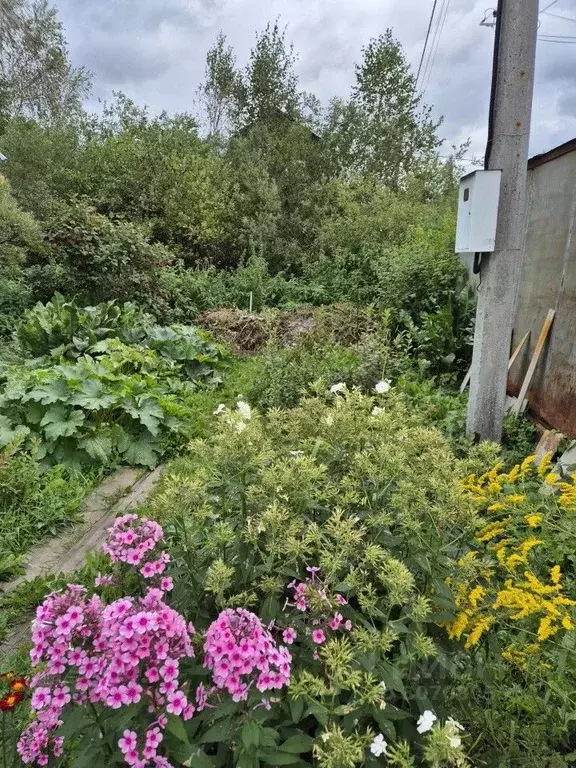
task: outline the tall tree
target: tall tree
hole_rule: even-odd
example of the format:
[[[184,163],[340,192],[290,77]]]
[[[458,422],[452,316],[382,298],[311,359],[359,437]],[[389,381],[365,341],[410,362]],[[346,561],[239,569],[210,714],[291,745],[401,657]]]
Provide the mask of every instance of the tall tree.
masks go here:
[[[236,69],[235,60],[232,47],[227,44],[226,36],[220,31],[215,44],[207,52],[205,71],[205,82],[199,86],[199,96],[207,116],[209,135],[212,136],[225,131],[229,123],[229,119],[233,103],[238,94],[239,84],[239,75]]]
[[[371,41],[362,51],[363,59],[355,68],[356,80],[348,103],[337,101],[333,102],[327,129],[328,139],[333,146],[334,154],[344,168],[375,175],[393,189],[399,188],[405,178],[421,161],[431,159],[442,142],[437,133],[441,120],[436,122],[431,118],[431,108],[423,104],[415,89],[415,78],[410,69],[401,46],[393,37],[391,30]]]
[[[69,63],[67,46],[62,27],[55,8],[49,5],[48,0],[0,0],[0,131],[8,119],[15,116],[23,116],[46,122],[53,122],[62,118],[68,119],[81,111],[82,101],[90,90],[90,76],[84,68],[75,68]]]

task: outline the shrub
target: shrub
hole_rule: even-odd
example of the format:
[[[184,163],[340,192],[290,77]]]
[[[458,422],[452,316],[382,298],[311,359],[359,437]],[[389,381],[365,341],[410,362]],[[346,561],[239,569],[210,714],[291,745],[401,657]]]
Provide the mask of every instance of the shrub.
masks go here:
[[[96,212],[87,205],[77,202],[66,207],[62,207],[46,225],[44,238],[47,248],[46,254],[30,272],[35,297],[40,300],[49,299],[55,289],[66,296],[78,296],[82,302],[96,302],[115,298],[121,301],[138,299],[147,300],[156,289],[155,268],[174,258],[163,246],[150,244],[144,231],[137,225],[122,221],[114,221]]]
[[[43,471],[34,457],[22,452],[21,443],[17,441],[0,450],[0,580],[12,575],[19,565],[24,554],[43,537],[56,534],[60,528],[73,522],[78,518],[80,505],[91,483],[79,475],[73,477],[65,467],[57,466],[47,471]]]
[[[491,765],[568,766],[574,758],[573,745],[574,734],[572,693],[576,684],[573,661],[576,633],[576,582],[573,564],[576,535],[576,475],[562,477],[552,466],[551,454],[546,454],[536,468],[533,455],[504,472],[501,463],[479,476],[471,475],[465,483],[465,490],[484,518],[469,551],[459,561],[453,584],[458,611],[448,630],[452,637],[462,638],[473,657],[465,674],[466,696],[462,699],[467,718],[477,723],[479,756]]]

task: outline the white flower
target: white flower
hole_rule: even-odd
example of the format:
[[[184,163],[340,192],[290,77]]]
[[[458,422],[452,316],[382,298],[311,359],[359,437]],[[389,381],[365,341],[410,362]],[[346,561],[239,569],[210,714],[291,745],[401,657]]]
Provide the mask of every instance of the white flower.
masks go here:
[[[334,424],[334,420],[333,416],[329,414],[330,415],[326,416],[325,421],[326,425],[330,427],[331,426]]]
[[[242,421],[238,421],[235,426],[237,433],[242,433],[246,428],[246,423]]]
[[[226,406],[222,403],[217,406],[217,408],[213,411],[213,415],[219,415],[226,410]]]
[[[453,748],[459,748],[462,742],[461,738],[458,732],[465,730],[463,726],[458,722],[451,717],[449,717],[446,722],[445,727],[446,733],[448,737],[450,746]]]
[[[343,382],[339,382],[334,384],[330,387],[330,392],[335,394],[342,391],[346,390],[347,388],[346,384]]]
[[[372,409],[371,414],[374,416],[378,416],[384,412],[384,409],[380,407],[376,406]]]
[[[296,457],[300,457],[304,455],[304,452],[299,450],[292,450],[288,452],[293,456]]]
[[[387,754],[387,743],[382,733],[379,733],[372,742],[370,746],[370,751],[374,756],[378,757],[383,754]]]
[[[245,420],[250,420],[252,415],[251,409],[248,403],[240,399],[237,404],[237,408]]]
[[[390,380],[381,380],[375,385],[374,389],[377,394],[384,394],[388,392],[391,388],[391,384]]]
[[[426,710],[419,718],[417,722],[417,729],[418,733],[422,734],[430,731],[434,723],[437,719],[436,715],[430,710]]]

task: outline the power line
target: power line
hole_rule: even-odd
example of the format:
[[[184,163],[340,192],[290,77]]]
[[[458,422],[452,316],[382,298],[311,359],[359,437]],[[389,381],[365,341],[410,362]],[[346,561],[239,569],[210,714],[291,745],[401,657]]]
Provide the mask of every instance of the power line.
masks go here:
[[[426,59],[424,63],[421,82],[423,87],[426,82],[426,78],[431,59],[436,43],[438,32],[445,6],[446,0],[442,0],[438,16],[437,14],[436,22],[432,36],[431,43],[429,47]],[[424,91],[424,87],[419,88],[422,94]]]
[[[540,13],[544,13],[546,15],[554,18],[576,22],[576,18],[574,17],[570,17],[544,11]]]
[[[559,0],[552,0],[548,5],[539,12],[541,14],[548,10],[551,7],[556,4]]]
[[[542,33],[541,37],[553,38],[561,40],[572,40],[576,39],[576,35],[560,35],[548,33]]]
[[[576,39],[569,40],[551,39],[539,35],[537,39],[543,42],[547,42],[563,44],[576,44]]]
[[[426,91],[438,52],[441,38],[450,4],[450,0],[446,0],[443,10],[443,13],[438,22],[435,48],[431,52],[431,56],[429,61],[429,65],[425,82],[422,90],[422,94]]]
[[[426,51],[430,33],[436,9],[437,4],[437,0],[434,0],[426,35],[423,48],[422,53],[419,64],[415,83],[415,87],[417,84],[419,79],[423,61]]]

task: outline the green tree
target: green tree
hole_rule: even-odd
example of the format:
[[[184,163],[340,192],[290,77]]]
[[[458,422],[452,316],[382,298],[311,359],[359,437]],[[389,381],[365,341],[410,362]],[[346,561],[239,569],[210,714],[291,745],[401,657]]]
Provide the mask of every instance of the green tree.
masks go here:
[[[232,46],[227,45],[226,36],[220,31],[215,44],[209,50],[206,57],[205,80],[198,89],[200,100],[204,108],[208,124],[209,135],[213,136],[225,131],[229,127],[231,110],[238,93],[239,83],[239,77],[236,67]]]
[[[48,0],[0,0],[0,132],[10,117],[25,116],[38,120],[52,122],[62,119],[67,120],[80,114],[83,100],[90,88],[90,76],[84,68],[73,68],[68,59],[68,51],[61,23],[58,19],[56,8],[49,5]]]
[[[336,100],[332,103],[327,123],[326,140],[331,148],[331,155],[342,169],[372,174],[393,189],[401,188],[407,176],[417,168],[419,163],[433,158],[442,142],[437,133],[441,120],[436,122],[431,118],[431,108],[423,104],[415,89],[415,78],[411,71],[401,46],[393,37],[390,28],[385,34],[371,41],[363,50],[363,61],[356,66],[356,80],[349,102]]]

